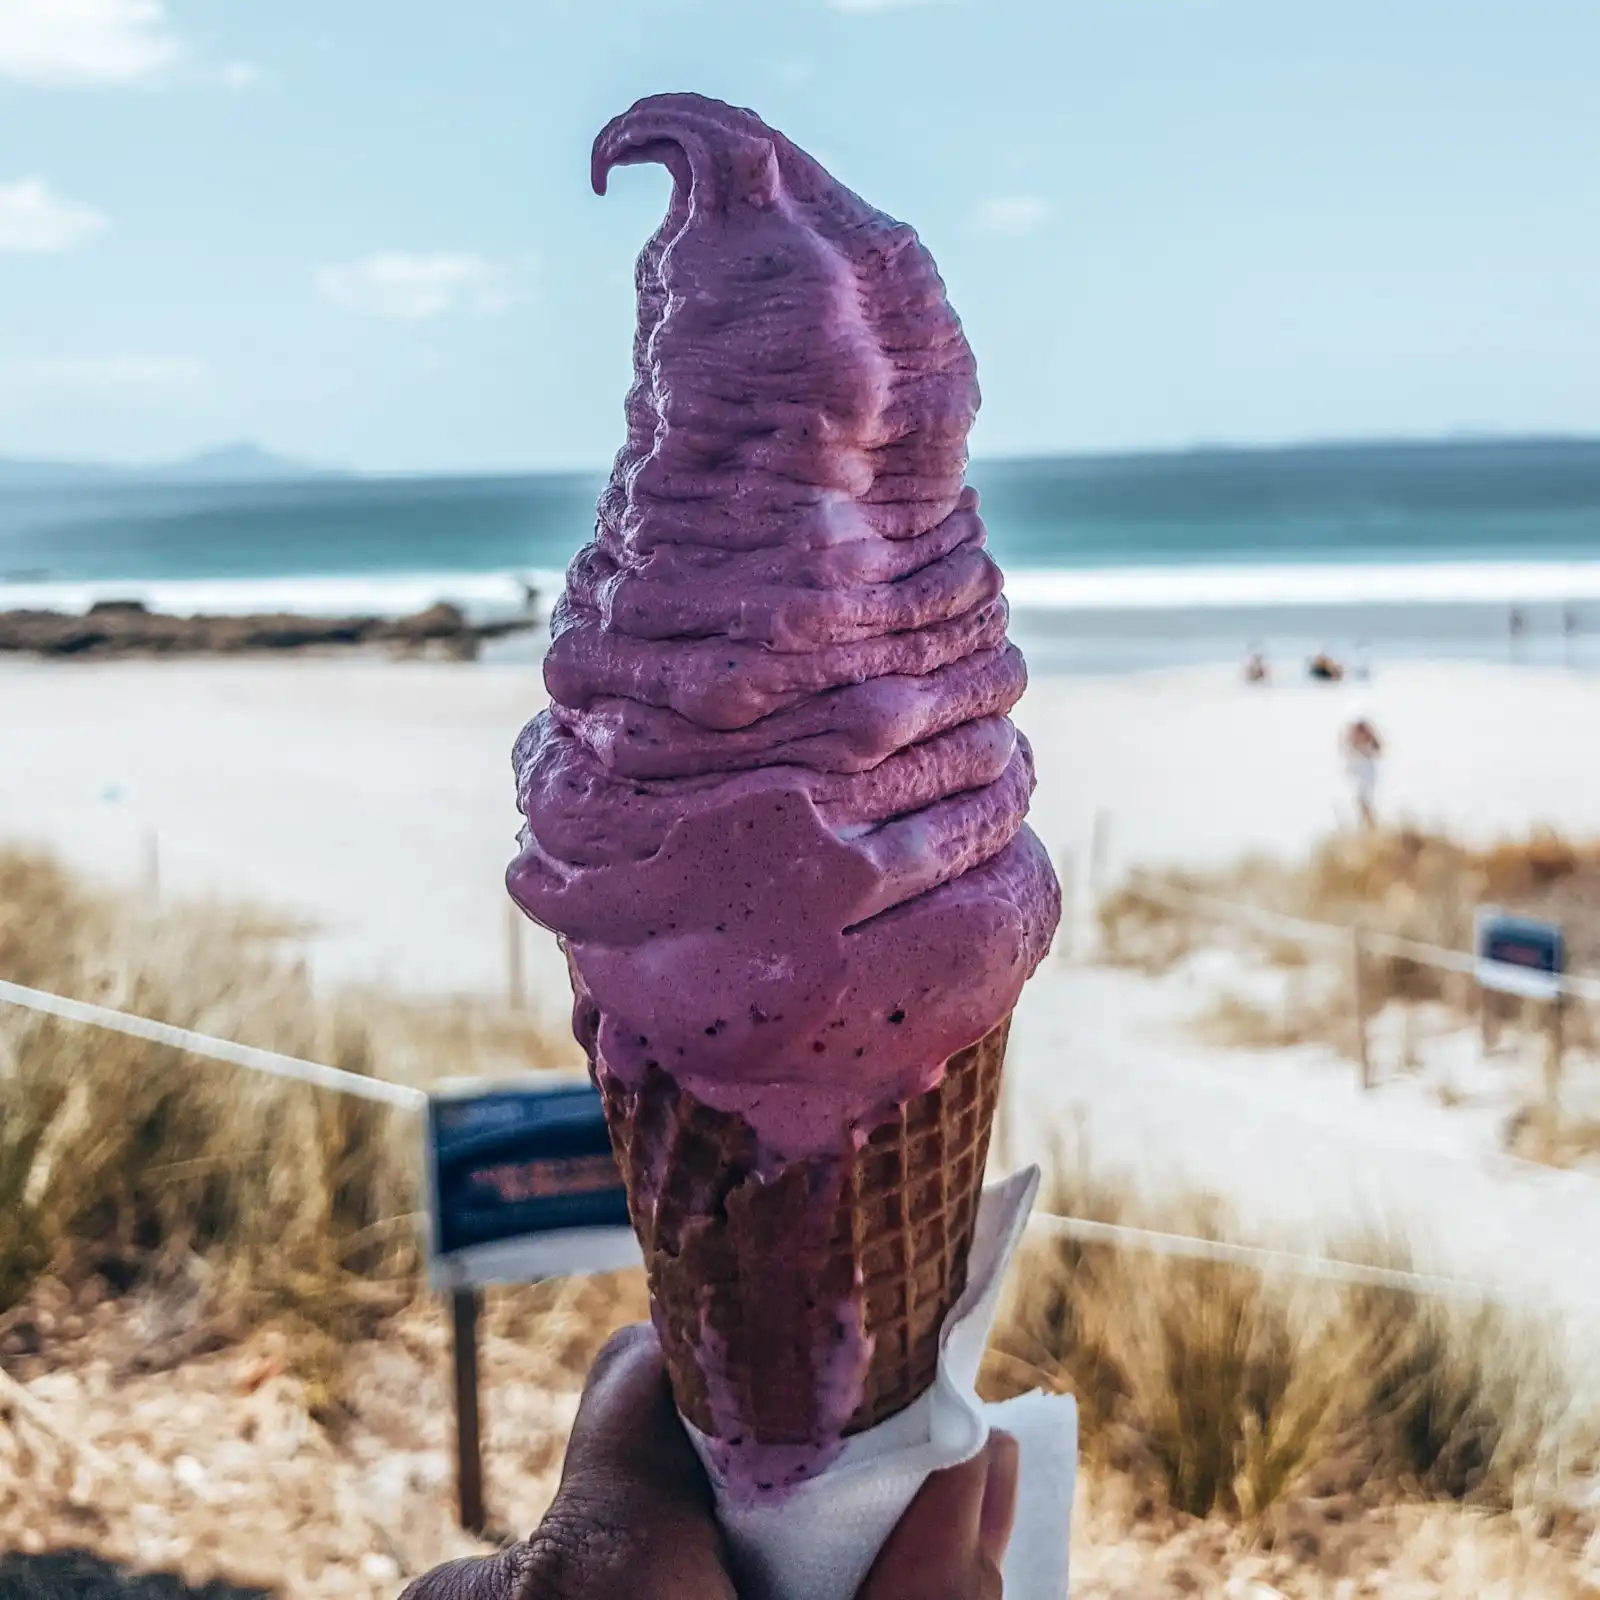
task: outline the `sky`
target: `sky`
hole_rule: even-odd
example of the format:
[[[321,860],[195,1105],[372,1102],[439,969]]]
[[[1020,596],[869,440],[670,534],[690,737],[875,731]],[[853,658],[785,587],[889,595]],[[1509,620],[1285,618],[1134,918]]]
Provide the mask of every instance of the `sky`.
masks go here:
[[[972,446],[986,456],[1461,432],[1600,432],[1599,6],[1588,0],[315,0],[0,0],[0,456],[150,460],[242,438],[313,461],[387,471],[597,468],[619,444],[632,328],[632,258],[663,212],[668,177],[655,166],[616,173],[603,201],[588,188],[588,144],[604,122],[643,94],[688,88],[753,107],[879,207],[914,224],[936,257],[977,354],[985,400]]]

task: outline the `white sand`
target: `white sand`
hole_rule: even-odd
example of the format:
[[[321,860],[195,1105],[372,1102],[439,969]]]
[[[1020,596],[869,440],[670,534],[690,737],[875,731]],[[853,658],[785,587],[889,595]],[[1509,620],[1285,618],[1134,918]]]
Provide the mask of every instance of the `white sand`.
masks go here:
[[[517,829],[508,757],[513,736],[543,695],[532,668],[303,662],[0,666],[0,838],[37,839],[93,871],[139,880],[149,837],[157,840],[162,893],[250,896],[316,921],[319,970],[381,979],[413,989],[504,989],[508,926],[501,878]],[[1600,834],[1600,679],[1510,668],[1403,666],[1357,688],[1295,684],[1254,691],[1215,669],[1119,679],[1048,679],[1035,683],[1018,714],[1039,755],[1034,823],[1059,860],[1074,857],[1081,885],[1096,812],[1108,817],[1111,863],[1214,863],[1257,848],[1292,853],[1329,829],[1347,804],[1337,733],[1357,700],[1372,713],[1388,745],[1379,808],[1480,836],[1549,822],[1577,834]],[[1360,1097],[1345,1066],[1201,1051],[1179,1029],[1173,994],[1124,975],[1070,968],[1054,957],[1024,997],[1012,1060],[1029,1109],[1077,1110],[1098,1155],[1166,1177],[1188,1176],[1230,1192],[1257,1222],[1401,1209],[1424,1229],[1461,1243],[1464,1266],[1486,1272],[1496,1259],[1518,1278],[1600,1297],[1592,1240],[1600,1224],[1600,1185],[1511,1170],[1488,1154],[1482,1123],[1388,1090]],[[552,940],[528,931],[529,973],[554,1015],[566,1010],[566,986]]]
[[[534,668],[321,661],[0,666],[0,836],[42,840],[89,869],[137,877],[149,837],[157,841],[162,885],[176,892],[253,896],[318,921],[320,959],[340,971],[381,976],[411,987],[499,989],[506,981],[505,918],[500,879],[518,828],[508,760],[513,736],[543,698]],[[1548,821],[1580,833],[1600,831],[1600,679],[1492,667],[1398,667],[1360,690],[1297,684],[1252,691],[1215,669],[1117,679],[1042,679],[1018,711],[1039,757],[1034,823],[1056,856],[1076,855],[1081,878],[1096,811],[1106,813],[1112,864],[1223,861],[1251,849],[1296,851],[1335,822],[1348,802],[1337,752],[1338,729],[1359,694],[1390,744],[1379,794],[1381,807],[1481,834]]]
[[[312,919],[324,930],[315,950],[322,969],[422,989],[499,989],[506,982],[506,899],[501,883],[518,828],[509,758],[513,739],[541,693],[536,670],[307,660],[14,667],[0,671],[0,836],[48,841],[70,861],[135,880],[143,875],[147,837],[155,837],[164,891],[256,899]]]
[[[1034,684],[1018,713],[1034,744],[1038,763],[1037,826],[1052,847],[1086,850],[1096,809],[1108,814],[1112,866],[1225,863],[1252,849],[1293,855],[1353,812],[1339,754],[1339,731],[1357,708],[1371,714],[1387,746],[1377,793],[1380,812],[1478,837],[1549,823],[1576,834],[1600,834],[1600,677],[1492,666],[1417,664],[1387,668],[1372,683],[1333,686],[1301,682],[1251,689],[1234,672],[1208,669],[1107,679],[1054,679]]]

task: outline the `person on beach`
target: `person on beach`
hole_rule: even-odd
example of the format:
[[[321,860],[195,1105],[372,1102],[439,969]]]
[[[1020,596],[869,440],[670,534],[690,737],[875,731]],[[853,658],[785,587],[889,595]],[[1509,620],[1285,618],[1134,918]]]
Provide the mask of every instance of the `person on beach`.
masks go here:
[[[1362,826],[1369,829],[1376,826],[1375,794],[1379,762],[1383,753],[1382,742],[1370,718],[1364,713],[1357,713],[1346,726],[1342,741],[1346,770],[1352,785]]]
[[[658,1341],[649,1326],[634,1326],[614,1336],[594,1363],[574,1424],[556,1497],[534,1534],[493,1556],[452,1562],[420,1578],[406,1590],[401,1600],[738,1600],[706,1478],[674,1407]],[[855,1600],[1001,1600],[1001,1567],[1016,1510],[1020,1450],[1012,1436],[994,1431],[986,1448],[970,1461],[931,1475],[889,1537]]]
[[[1264,653],[1259,647],[1252,645],[1247,655],[1244,671],[1246,684],[1257,685],[1267,685],[1270,681],[1270,669]]]
[[[1314,681],[1333,682],[1343,681],[1345,675],[1345,667],[1325,649],[1313,657],[1308,666],[1308,674]]]

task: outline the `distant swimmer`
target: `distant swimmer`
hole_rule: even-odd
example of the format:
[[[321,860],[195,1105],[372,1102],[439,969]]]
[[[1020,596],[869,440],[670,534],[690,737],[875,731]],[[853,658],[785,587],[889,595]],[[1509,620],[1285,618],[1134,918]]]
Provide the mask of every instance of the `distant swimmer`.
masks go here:
[[[1362,711],[1354,715],[1344,730],[1342,742],[1346,771],[1353,789],[1362,826],[1370,829],[1376,826],[1375,795],[1379,764],[1383,755],[1382,742],[1370,717]]]
[[[1246,683],[1253,685],[1265,685],[1270,683],[1270,670],[1264,651],[1252,645],[1246,659],[1244,673]]]

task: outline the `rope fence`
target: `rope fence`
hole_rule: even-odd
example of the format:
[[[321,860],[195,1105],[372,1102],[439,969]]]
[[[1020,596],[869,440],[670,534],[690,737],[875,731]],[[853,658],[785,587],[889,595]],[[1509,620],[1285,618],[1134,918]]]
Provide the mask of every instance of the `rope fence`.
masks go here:
[[[1478,959],[1470,952],[1450,949],[1364,927],[1317,922],[1184,889],[1135,871],[1128,880],[1136,893],[1178,909],[1200,911],[1221,921],[1252,927],[1262,932],[1345,949],[1358,935],[1366,952],[1385,955],[1473,977],[1478,971]],[[1600,1001],[1600,977],[1570,973],[1552,981],[1565,997]]]
[[[95,1027],[219,1062],[412,1111],[421,1111],[429,1098],[421,1089],[230,1041],[101,1006],[0,980],[0,1002],[79,1025]]]
[[[1259,1272],[1288,1271],[1297,1276],[1353,1286],[1391,1289],[1432,1297],[1521,1306],[1528,1300],[1492,1285],[1472,1280],[1353,1262],[1334,1257],[1311,1256],[1285,1250],[1253,1246],[1048,1213],[1034,1213],[1030,1223],[1051,1236],[1138,1250],[1150,1254],[1238,1266]]]
[[[1258,1271],[1287,1271],[1301,1277],[1345,1284],[1393,1289],[1422,1296],[1521,1305],[1537,1303],[1487,1284],[1444,1275],[1404,1271],[1342,1260],[1035,1211],[1029,1225],[1048,1235],[1160,1255],[1230,1264]],[[418,1114],[430,1099],[424,1090],[211,1036],[106,1007],[0,980],[0,1003],[79,1025],[104,1029],[204,1059],[255,1071],[329,1092],[352,1095]]]

